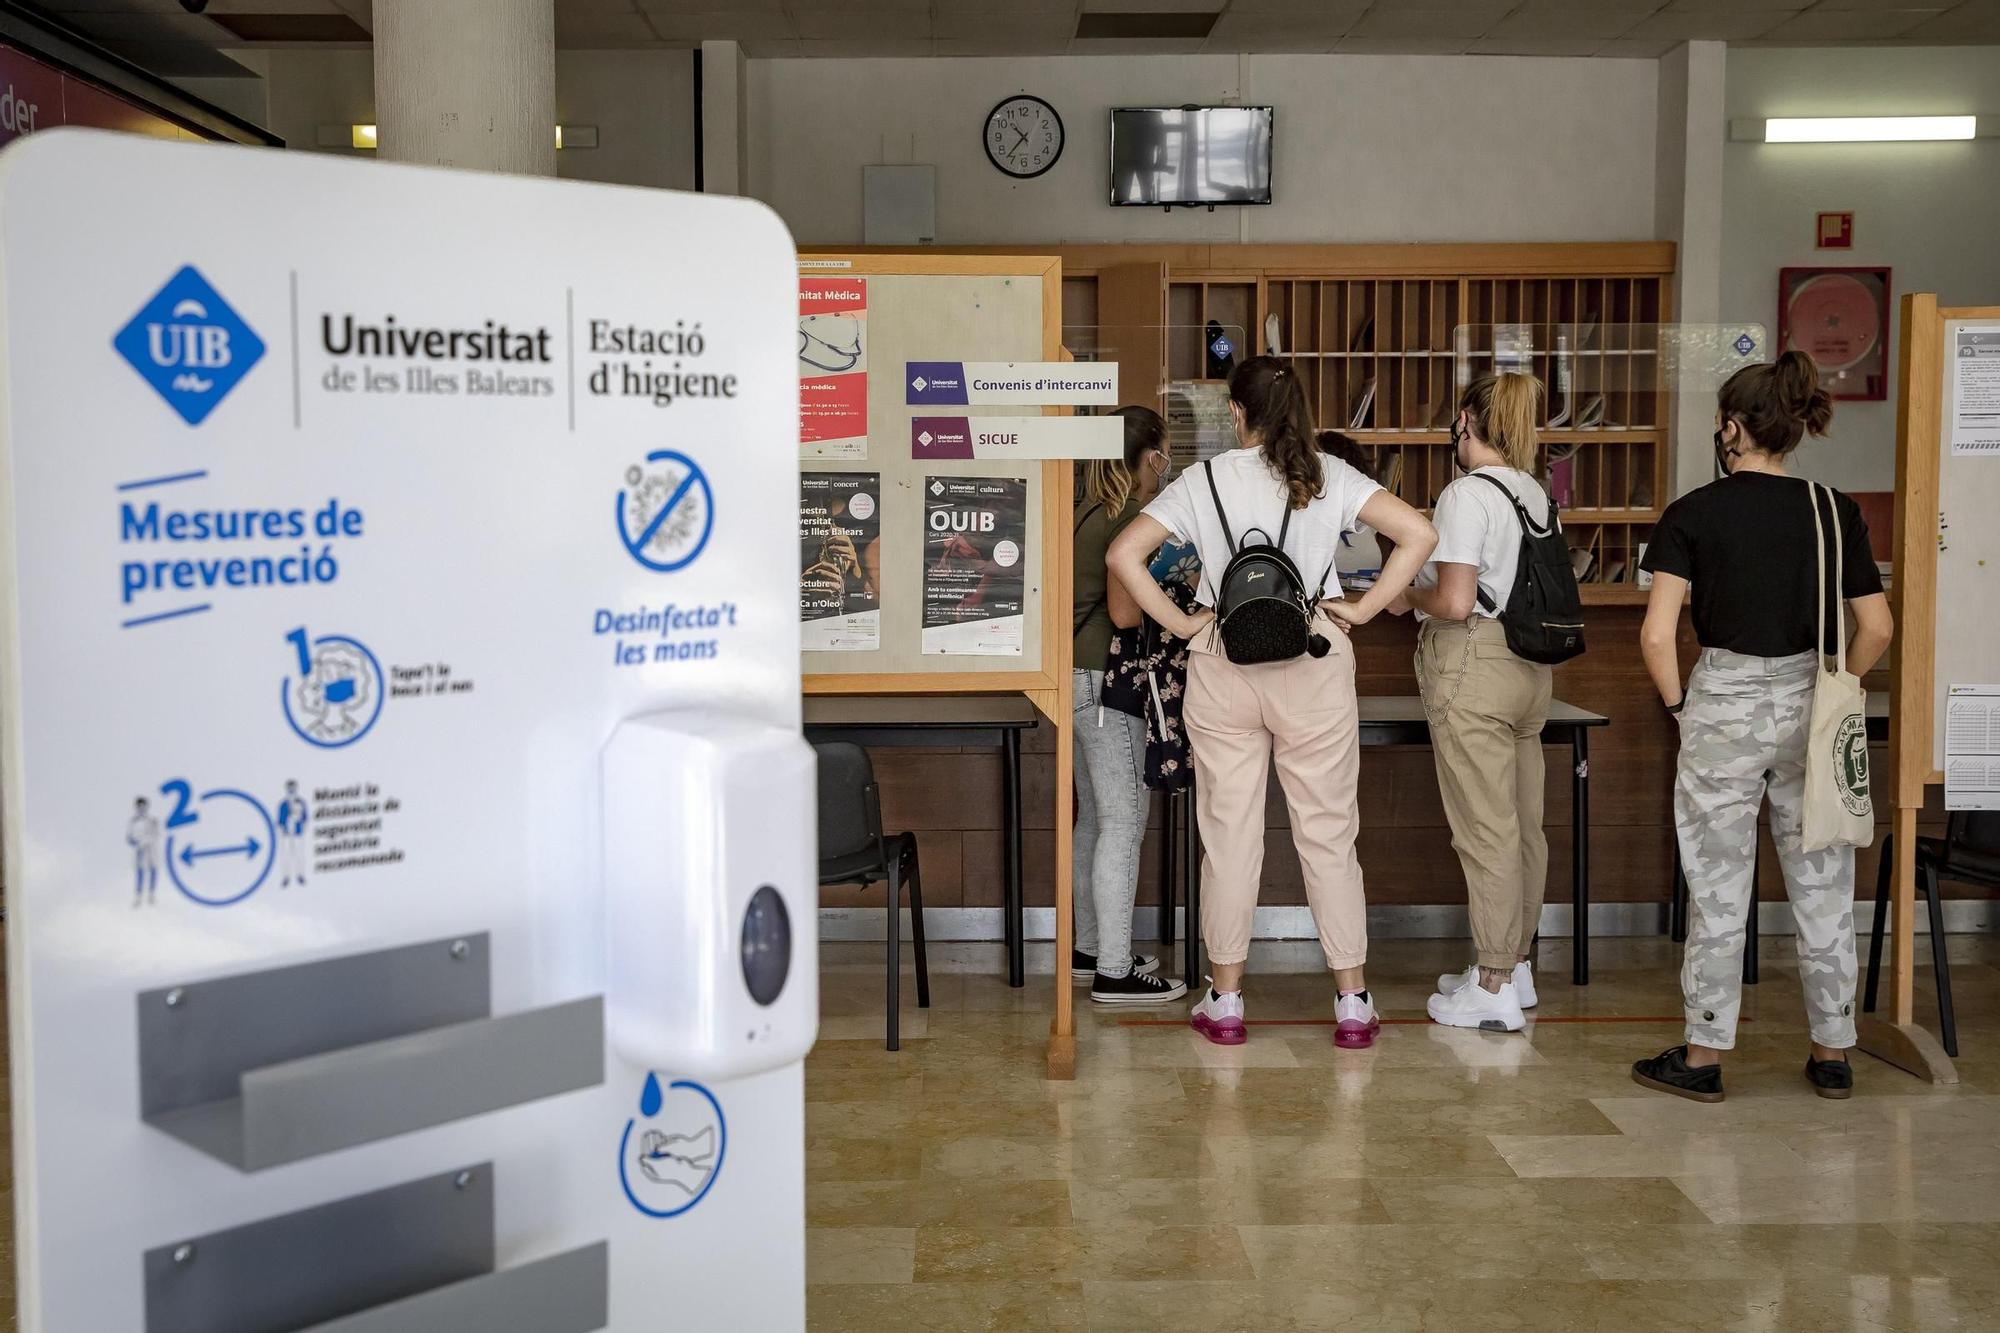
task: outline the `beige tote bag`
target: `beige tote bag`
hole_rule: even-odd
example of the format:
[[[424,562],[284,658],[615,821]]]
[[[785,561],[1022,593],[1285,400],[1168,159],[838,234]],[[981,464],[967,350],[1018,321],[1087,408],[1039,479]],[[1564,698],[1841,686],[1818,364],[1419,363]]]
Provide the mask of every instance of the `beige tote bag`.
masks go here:
[[[1838,509],[1831,489],[1808,482],[1814,512],[1818,579],[1815,649],[1821,656],[1811,706],[1805,779],[1803,848],[1809,852],[1840,846],[1865,847],[1872,842],[1875,830],[1869,783],[1869,756],[1865,713],[1866,695],[1859,678],[1846,670],[1846,632],[1844,612],[1844,546]],[[1832,520],[1834,563],[1830,602],[1820,501],[1823,488]],[[1830,606],[1836,630],[1836,656],[1829,664],[1820,641]]]

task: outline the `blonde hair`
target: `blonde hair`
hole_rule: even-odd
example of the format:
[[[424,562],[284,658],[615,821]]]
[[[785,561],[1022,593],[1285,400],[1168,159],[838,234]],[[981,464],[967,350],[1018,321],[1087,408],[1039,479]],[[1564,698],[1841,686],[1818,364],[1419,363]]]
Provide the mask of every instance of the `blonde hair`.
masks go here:
[[[1112,413],[1124,419],[1124,435],[1122,459],[1092,459],[1086,464],[1083,489],[1086,500],[1101,506],[1108,518],[1122,513],[1137,489],[1136,473],[1144,453],[1157,450],[1164,453],[1167,445],[1166,423],[1156,411],[1140,406],[1127,406]]]
[[[1533,375],[1511,372],[1480,377],[1468,387],[1459,404],[1467,414],[1474,437],[1499,451],[1513,469],[1532,475],[1540,473],[1540,449],[1536,423],[1543,386]]]

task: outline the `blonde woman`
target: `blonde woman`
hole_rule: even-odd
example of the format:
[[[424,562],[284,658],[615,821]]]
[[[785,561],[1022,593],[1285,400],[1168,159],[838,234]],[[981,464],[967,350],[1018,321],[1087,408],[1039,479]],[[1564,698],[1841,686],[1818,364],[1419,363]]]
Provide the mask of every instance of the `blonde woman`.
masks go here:
[[[1168,468],[1166,428],[1159,414],[1143,407],[1125,407],[1117,412],[1125,421],[1122,459],[1090,461],[1073,518],[1073,767],[1078,809],[1073,853],[1074,979],[1091,981],[1090,1000],[1106,1004],[1154,1003],[1183,996],[1185,984],[1154,975],[1159,959],[1131,953],[1132,922],[1150,795],[1144,781],[1145,734],[1144,719],[1101,705],[1105,668],[1113,624],[1105,556],[1110,543],[1157,493]]]
[[[1465,971],[1441,976],[1427,1012],[1439,1024],[1511,1032],[1525,1027],[1525,1011],[1538,1003],[1528,956],[1543,906],[1548,858],[1543,823],[1544,763],[1540,738],[1551,700],[1552,669],[1512,653],[1499,618],[1506,608],[1521,558],[1524,516],[1541,532],[1550,527],[1552,504],[1539,482],[1536,420],[1541,384],[1528,374],[1511,373],[1477,379],[1462,395],[1452,429],[1456,465],[1465,473],[1442,491],[1432,519],[1440,537],[1436,550],[1398,609],[1413,609],[1422,621],[1415,669],[1431,724],[1433,753],[1452,838],[1466,881],[1475,959]]]

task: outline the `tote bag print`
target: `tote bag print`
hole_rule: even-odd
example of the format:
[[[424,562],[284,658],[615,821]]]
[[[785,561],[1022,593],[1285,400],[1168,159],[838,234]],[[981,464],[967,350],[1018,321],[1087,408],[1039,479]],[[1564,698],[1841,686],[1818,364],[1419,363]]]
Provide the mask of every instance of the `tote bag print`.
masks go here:
[[[1840,846],[1868,846],[1874,835],[1865,714],[1865,692],[1859,679],[1846,670],[1846,629],[1840,616],[1843,543],[1838,510],[1829,490],[1826,505],[1833,515],[1834,570],[1831,592],[1837,656],[1830,671],[1822,655],[1812,702],[1806,771],[1803,849],[1814,851]],[[1824,535],[1820,517],[1820,486],[1810,483],[1817,539],[1820,624],[1824,626],[1828,604]]]

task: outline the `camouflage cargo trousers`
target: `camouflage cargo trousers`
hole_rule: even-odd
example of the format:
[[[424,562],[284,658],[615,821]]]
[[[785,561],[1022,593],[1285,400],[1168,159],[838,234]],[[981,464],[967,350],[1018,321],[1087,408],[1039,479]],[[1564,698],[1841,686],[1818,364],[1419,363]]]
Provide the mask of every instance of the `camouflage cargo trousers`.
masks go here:
[[[1839,1049],[1854,1045],[1856,972],[1853,920],[1853,849],[1842,847],[1807,854],[1802,848],[1805,757],[1816,662],[1812,652],[1779,659],[1705,649],[1687,685],[1675,797],[1678,840],[1690,892],[1690,922],[1682,972],[1688,1042],[1717,1049],[1733,1048],[1741,1001],[1741,967],[1757,846],[1759,809],[1768,793],[1772,834],[1796,923],[1798,961],[1812,1041]]]

